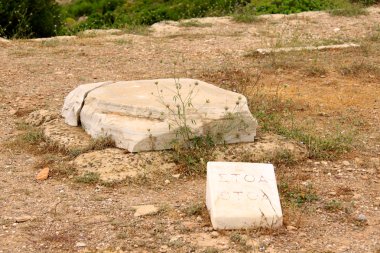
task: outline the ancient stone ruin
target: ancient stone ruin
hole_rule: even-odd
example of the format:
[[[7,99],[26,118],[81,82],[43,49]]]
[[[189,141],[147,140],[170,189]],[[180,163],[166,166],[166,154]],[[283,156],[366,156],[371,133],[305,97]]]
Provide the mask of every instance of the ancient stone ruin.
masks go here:
[[[94,83],[81,85],[69,93],[65,100],[62,113],[66,123],[72,126],[82,126],[85,131],[94,138],[102,136],[108,136],[114,140],[117,147],[125,149],[131,152],[170,149],[174,139],[183,137],[183,130],[189,130],[192,135],[209,135],[219,138],[219,142],[228,143],[253,142],[256,134],[257,121],[251,114],[247,105],[247,100],[243,95],[223,89],[202,81],[191,79],[158,79],[154,80],[127,81]]]

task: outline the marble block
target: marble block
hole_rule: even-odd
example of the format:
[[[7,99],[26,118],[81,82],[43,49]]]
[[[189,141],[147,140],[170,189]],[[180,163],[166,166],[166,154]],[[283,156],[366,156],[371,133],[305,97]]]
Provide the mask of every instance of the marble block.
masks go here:
[[[280,202],[273,165],[272,164],[252,163],[230,162],[208,162],[207,169],[206,203],[214,229],[239,229],[265,227],[266,228],[276,228],[282,226],[283,217]]]
[[[90,135],[94,138],[105,136],[112,138],[118,148],[126,149],[131,152],[135,152],[168,149],[172,148],[173,141],[181,137],[179,133],[185,124],[190,129],[194,136],[207,135],[214,136],[221,143],[232,143],[253,142],[256,134],[257,122],[249,110],[247,99],[242,95],[199,80],[183,78],[179,79],[168,79],[140,80],[96,83],[79,86],[68,94],[65,100],[62,113],[66,123],[72,126],[81,126]]]

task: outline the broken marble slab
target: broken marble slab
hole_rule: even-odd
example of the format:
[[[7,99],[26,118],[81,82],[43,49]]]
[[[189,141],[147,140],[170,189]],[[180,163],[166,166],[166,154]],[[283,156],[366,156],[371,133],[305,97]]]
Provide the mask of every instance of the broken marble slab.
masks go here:
[[[66,99],[62,112],[65,122],[73,126],[81,124],[85,131],[93,137],[108,136],[114,140],[117,147],[133,152],[168,149],[172,148],[172,141],[178,138],[177,131],[183,127],[183,110],[181,116],[177,112],[185,107],[186,123],[196,135],[204,135],[208,134],[222,136],[221,142],[228,143],[253,142],[256,134],[257,121],[249,111],[246,98],[240,94],[220,88],[211,84],[198,80],[182,78],[184,79],[166,79],[127,81],[120,82],[83,85],[72,91]],[[192,98],[182,105],[176,90],[180,86],[179,92],[183,99]]]
[[[109,81],[105,82],[100,82],[96,83],[84,84],[79,86],[68,94],[68,95],[65,99],[64,106],[63,106],[61,114],[65,119],[65,123],[66,123],[71,126],[78,126],[80,123],[80,112],[82,108],[85,99],[89,92],[90,92],[95,89],[108,84],[113,83],[112,81]]]
[[[277,228],[282,226],[283,217],[282,213],[273,164],[255,163],[227,162],[208,162],[207,167],[206,204],[209,211],[212,225],[214,229],[237,229],[262,228]]]

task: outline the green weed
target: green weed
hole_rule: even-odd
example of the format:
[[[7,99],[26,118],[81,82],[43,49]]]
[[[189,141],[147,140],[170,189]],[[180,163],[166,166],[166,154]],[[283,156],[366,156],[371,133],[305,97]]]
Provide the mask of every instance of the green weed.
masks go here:
[[[200,28],[205,27],[210,27],[213,25],[210,23],[203,23],[196,20],[192,20],[188,21],[180,21],[178,25],[180,27],[202,27]]]
[[[337,200],[332,200],[330,201],[324,205],[324,209],[332,212],[337,211],[343,209],[343,206],[341,202]]]
[[[77,177],[75,180],[77,183],[90,184],[95,184],[99,182],[100,180],[100,175],[98,173],[90,172],[86,172],[86,173],[82,175]]]
[[[289,203],[294,204],[299,207],[306,203],[310,203],[319,200],[318,196],[311,185],[304,186],[298,185],[291,185],[286,182],[281,182],[278,186],[281,196]]]
[[[230,236],[229,238],[231,242],[232,242],[239,245],[246,245],[247,241],[241,234],[237,232],[233,232]]]
[[[357,16],[366,15],[368,14],[368,11],[364,9],[362,5],[360,4],[347,4],[342,8],[338,8],[330,10],[329,13],[334,16],[340,16],[353,17]]]
[[[100,137],[93,139],[91,139],[91,143],[89,145],[88,150],[102,150],[102,149],[115,147],[115,143],[113,139],[109,136],[100,136]]]
[[[22,141],[23,141],[28,144],[35,145],[40,143],[44,140],[44,136],[41,130],[36,128],[30,127],[21,137]]]
[[[185,213],[189,216],[199,216],[203,214],[205,208],[203,203],[196,203],[189,206],[185,209]]]

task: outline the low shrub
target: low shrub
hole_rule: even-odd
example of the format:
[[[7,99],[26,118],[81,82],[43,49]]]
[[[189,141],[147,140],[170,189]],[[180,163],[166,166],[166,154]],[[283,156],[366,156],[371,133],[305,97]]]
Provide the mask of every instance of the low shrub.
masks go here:
[[[0,37],[15,38],[42,37],[47,37],[55,35],[59,32],[61,25],[60,8],[54,0],[14,0],[10,1],[6,0],[0,0]]]

